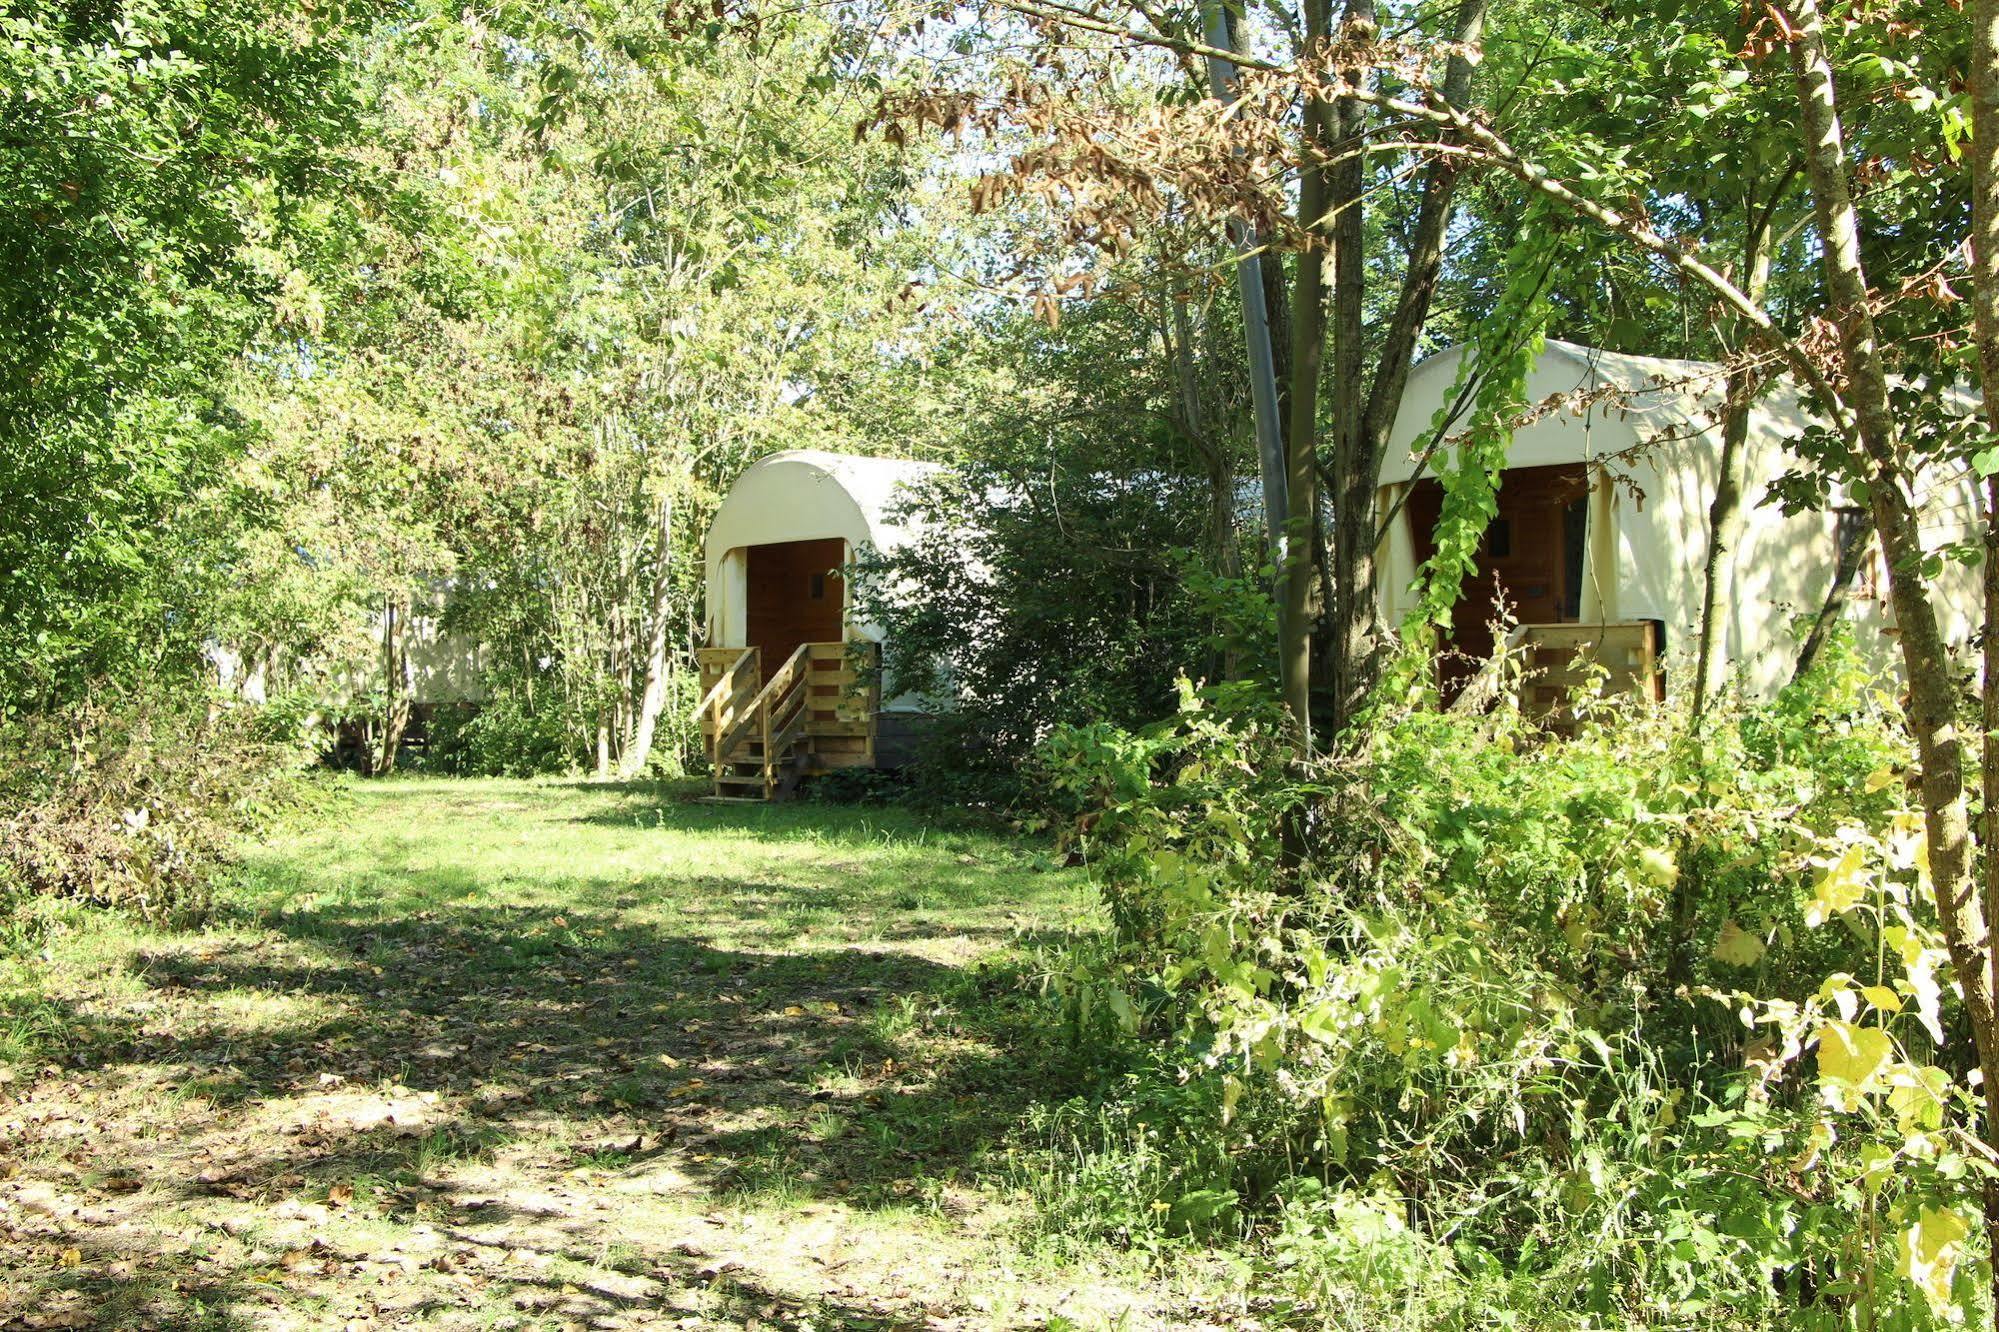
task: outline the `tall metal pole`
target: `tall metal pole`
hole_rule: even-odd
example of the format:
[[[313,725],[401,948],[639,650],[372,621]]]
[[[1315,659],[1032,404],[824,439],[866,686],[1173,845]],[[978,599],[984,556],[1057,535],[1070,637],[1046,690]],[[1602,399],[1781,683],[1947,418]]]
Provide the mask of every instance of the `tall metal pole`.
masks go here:
[[[1280,580],[1286,566],[1288,507],[1285,451],[1279,414],[1272,339],[1264,288],[1261,240],[1245,220],[1233,217],[1228,224],[1229,238],[1238,251],[1237,275],[1243,314],[1251,385],[1254,428],[1257,441],[1269,555]],[[1234,27],[1224,0],[1209,0],[1206,9],[1207,44],[1216,50],[1236,51]],[[1234,101],[1237,70],[1233,63],[1210,55],[1208,69],[1212,96],[1225,107]]]

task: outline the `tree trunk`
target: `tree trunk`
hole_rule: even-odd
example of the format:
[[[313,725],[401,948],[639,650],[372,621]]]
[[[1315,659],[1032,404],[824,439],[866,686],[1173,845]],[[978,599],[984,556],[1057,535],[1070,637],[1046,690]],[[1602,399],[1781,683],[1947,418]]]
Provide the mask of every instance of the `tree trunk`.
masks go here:
[[[1971,0],[1970,79],[1973,140],[1966,153],[1971,177],[1972,231],[1971,238],[1972,302],[1987,431],[1999,432],[1999,0]],[[1984,864],[1982,914],[1988,933],[1999,920],[1999,476],[1987,478],[1984,544],[1981,706]],[[1999,1328],[1999,1180],[1987,1183],[1984,1201],[1994,1326]],[[1987,1143],[1999,1142],[1998,1088],[1994,1088],[1992,1060],[1983,1062],[1987,1095]],[[1999,1002],[1999,952],[1988,940],[1987,998]]]
[[[1235,264],[1235,278],[1243,306],[1243,341],[1249,357],[1249,393],[1257,443],[1257,463],[1263,479],[1263,515],[1273,562],[1279,566],[1279,585],[1288,562],[1283,538],[1294,506],[1286,499],[1291,467],[1285,455],[1285,407],[1279,398],[1279,345],[1271,333],[1271,310],[1282,293],[1274,257],[1259,253],[1247,225],[1237,219],[1229,225],[1229,240],[1239,255]],[[1303,751],[1312,743],[1310,710],[1296,705],[1309,700],[1310,626],[1285,618],[1283,593],[1280,587],[1277,617],[1277,669]],[[1206,13],[1209,38],[1217,50],[1235,51],[1235,29],[1226,6],[1217,0],[1209,0]],[[1224,104],[1235,98],[1235,65],[1210,55],[1206,73],[1214,99]],[[1308,676],[1295,693],[1291,687],[1297,656],[1291,639],[1303,637],[1303,657]],[[1322,7],[1330,0],[1310,0]]]
[[[1336,351],[1335,383],[1348,382],[1353,397],[1336,405],[1332,549],[1329,584],[1332,644],[1333,728],[1342,731],[1363,705],[1377,677],[1386,641],[1378,618],[1376,494],[1387,443],[1442,270],[1445,238],[1454,203],[1458,162],[1442,154],[1428,165],[1397,304],[1376,362],[1372,385],[1362,400],[1358,357],[1349,362]],[[1469,99],[1474,60],[1463,51],[1450,57],[1436,97],[1447,108],[1461,109]],[[1358,349],[1363,335],[1359,281],[1348,282],[1343,269],[1339,285],[1351,291],[1351,306],[1336,296],[1334,345],[1345,339]],[[1479,42],[1488,9],[1487,0],[1461,0],[1451,36],[1454,45],[1468,49]],[[1352,248],[1360,248],[1363,221],[1357,202],[1351,209]],[[1360,131],[1360,113],[1355,105],[1341,138]],[[1364,189],[1365,177],[1357,162],[1345,188]]]
[[[1346,156],[1328,172],[1328,206],[1334,213],[1327,231],[1333,254],[1331,340],[1333,361],[1330,406],[1334,482],[1332,525],[1334,586],[1326,590],[1332,637],[1333,728],[1337,733],[1352,719],[1368,687],[1375,647],[1372,499],[1376,476],[1365,474],[1365,238],[1367,171],[1358,149],[1368,113],[1359,102],[1343,97],[1335,103],[1332,147]],[[1379,34],[1373,0],[1348,0],[1341,21],[1341,38],[1367,44]],[[1312,581],[1308,570],[1300,574],[1296,597],[1308,597]],[[1350,69],[1342,74],[1343,83],[1357,88],[1366,74]]]
[[[1319,164],[1329,154],[1329,108],[1323,98],[1311,97],[1304,108],[1305,165],[1300,176],[1298,221],[1307,241],[1298,254],[1291,301],[1285,436],[1286,514],[1285,563],[1279,574],[1280,616],[1279,666],[1284,698],[1296,726],[1300,753],[1309,756],[1312,748],[1311,695],[1312,592],[1316,576],[1312,554],[1317,502],[1318,389],[1326,338],[1324,268],[1328,244],[1336,245],[1344,216],[1326,220],[1337,176],[1345,188],[1348,163],[1328,168]],[[1305,0],[1305,50],[1309,60],[1322,56],[1330,36],[1331,0]],[[1340,402],[1341,383],[1336,366],[1334,402]],[[1344,253],[1335,247],[1336,272]],[[1350,206],[1358,212],[1357,188]],[[1350,0],[1350,5],[1366,5],[1370,0]]]
[[[649,617],[647,621],[647,649],[645,675],[634,727],[621,759],[618,776],[627,780],[637,776],[649,759],[659,717],[667,699],[669,682],[673,517],[671,494],[662,496],[658,507],[657,546]]]
[[[385,603],[383,629],[383,653],[385,701],[383,724],[372,766],[374,775],[385,775],[394,772],[401,743],[411,715],[412,703],[407,640],[409,607],[407,598],[391,597]]]
[[[1983,880],[1982,908],[1988,931],[1999,918],[1999,475],[1987,479],[1982,579],[1984,616],[1981,631],[1981,720],[1982,724],[1981,769]],[[1994,1326],[1999,1328],[1999,1180],[1987,1180],[1983,1200],[1991,1272]],[[1988,944],[1992,993],[1999,996],[1999,951]],[[1999,1132],[1988,1122],[1986,1138],[1989,1145],[1999,1136]],[[1988,397],[1988,416],[1996,410]]]
[[[1693,675],[1692,720],[1698,726],[1720,685],[1726,664],[1726,622],[1732,611],[1733,559],[1742,528],[1742,490],[1745,448],[1757,386],[1751,373],[1737,366],[1727,375],[1718,476],[1709,511],[1709,539],[1703,571],[1702,605]],[[1770,270],[1766,217],[1761,227],[1753,225],[1745,239],[1745,293],[1760,305],[1767,293]]]
[[[1888,378],[1868,302],[1869,290],[1861,255],[1859,222],[1848,185],[1833,75],[1816,0],[1788,0],[1794,37],[1791,52],[1827,284],[1839,330],[1840,354],[1857,429],[1867,460],[1869,496],[1882,545],[1908,688],[1905,711],[1921,764],[1920,784],[1932,881],[1940,923],[1961,989],[1981,1069],[1987,1146],[1999,1145],[1999,1028],[1995,1028],[1987,914],[1973,893],[1963,751],[1946,648],[1923,575],[1920,537],[1909,491],[1909,471],[1890,406]],[[1988,327],[1999,335],[1999,292],[1984,283],[1978,309],[1982,366],[1999,368],[1999,347],[1982,335]],[[1974,238],[1983,248],[1981,266],[1999,261],[1992,244],[1999,236],[1974,224]],[[1995,71],[1980,67],[1977,77],[1988,90]],[[1993,225],[1990,192],[1984,192],[1986,227]],[[1988,136],[1977,151],[1986,156],[1996,147]],[[1981,45],[1989,45],[1994,33],[1980,25]],[[1985,187],[1993,186],[1988,156]]]
[[[1814,666],[1834,623],[1843,615],[1852,586],[1858,575],[1874,533],[1871,514],[1854,526],[1837,551],[1835,570],[1824,600],[1800,649],[1791,678],[1793,682],[1803,679]]]

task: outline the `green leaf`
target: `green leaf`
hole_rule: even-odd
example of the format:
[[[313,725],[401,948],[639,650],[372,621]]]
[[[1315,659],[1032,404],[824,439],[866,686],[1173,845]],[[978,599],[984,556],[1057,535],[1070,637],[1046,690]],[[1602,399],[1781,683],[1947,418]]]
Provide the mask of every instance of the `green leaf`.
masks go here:
[[[1922,1206],[1914,1220],[1897,1232],[1898,1272],[1916,1286],[1936,1316],[1948,1318],[1954,1311],[1951,1286],[1970,1232],[1969,1224],[1955,1210]]]
[[[1894,1042],[1885,1030],[1875,1027],[1864,1027],[1841,1021],[1830,1021],[1821,1029],[1818,1055],[1821,1089],[1830,1105],[1837,1109],[1852,1108],[1862,1095],[1875,1089],[1881,1077],[1894,1057]]]

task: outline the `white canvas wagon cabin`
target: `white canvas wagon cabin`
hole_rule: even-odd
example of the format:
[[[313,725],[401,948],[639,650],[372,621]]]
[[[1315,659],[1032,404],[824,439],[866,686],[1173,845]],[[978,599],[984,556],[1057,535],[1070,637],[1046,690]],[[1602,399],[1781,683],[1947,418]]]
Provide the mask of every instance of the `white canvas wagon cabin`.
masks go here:
[[[1720,469],[1723,368],[1709,363],[1629,356],[1551,340],[1530,374],[1525,400],[1532,405],[1562,394],[1570,402],[1516,430],[1475,577],[1468,579],[1453,620],[1455,646],[1471,659],[1490,655],[1494,596],[1502,587],[1519,623],[1511,641],[1527,650],[1543,706],[1571,683],[1570,664],[1579,649],[1610,670],[1613,682],[1664,692],[1673,673],[1667,659],[1690,661],[1701,612],[1709,507]],[[1832,581],[1844,524],[1864,519],[1857,507],[1787,516],[1764,501],[1771,483],[1796,464],[1785,448],[1812,425],[1795,392],[1780,383],[1754,406],[1744,447],[1741,534],[1728,569],[1732,585],[1721,650],[1748,689],[1766,696],[1787,680],[1795,653],[1793,623],[1821,608]],[[1381,607],[1393,626],[1411,609],[1416,568],[1429,557],[1443,492],[1433,469],[1416,456],[1439,406],[1453,393],[1464,348],[1434,354],[1412,369],[1380,478],[1379,514],[1392,515],[1379,553]],[[1927,476],[1919,501],[1926,549],[1957,541],[1977,531],[1975,481],[1966,474]],[[1861,647],[1879,666],[1893,665],[1893,621],[1877,552],[1872,549],[1847,605]],[[1937,584],[1942,627],[1955,644],[1967,641],[1978,596],[1976,569],[1953,564]]]
[[[933,464],[796,449],[764,457],[738,476],[715,515],[706,540],[707,646],[699,651],[702,697],[696,713],[709,747],[717,795],[769,800],[785,793],[809,773],[840,768],[892,766],[905,760],[919,705],[915,699],[881,700],[869,677],[883,631],[855,617],[841,570],[863,547],[893,552],[910,534],[893,516],[900,491],[938,471]]]

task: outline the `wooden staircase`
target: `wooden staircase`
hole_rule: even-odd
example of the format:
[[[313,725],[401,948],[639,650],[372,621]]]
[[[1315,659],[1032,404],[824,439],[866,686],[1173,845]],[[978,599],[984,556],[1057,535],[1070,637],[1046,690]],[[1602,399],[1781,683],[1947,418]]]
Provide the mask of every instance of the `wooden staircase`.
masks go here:
[[[1573,729],[1573,719],[1567,715],[1569,695],[1579,686],[1596,685],[1603,694],[1637,693],[1655,701],[1665,696],[1659,660],[1658,627],[1652,620],[1598,623],[1526,624],[1517,626],[1507,640],[1508,650],[1522,655],[1520,698],[1522,712],[1554,729]]]
[[[759,679],[760,652],[753,648],[742,653],[728,671],[706,692],[694,715],[707,735],[716,797],[769,800],[788,794],[796,785],[806,748],[799,743],[805,734],[809,645],[801,645],[765,682]]]
[[[707,740],[716,800],[770,801],[789,797],[806,774],[827,767],[872,766],[872,690],[858,687],[852,659],[859,644],[804,643],[765,679],[758,648],[704,650],[704,678],[713,678],[692,716]]]

